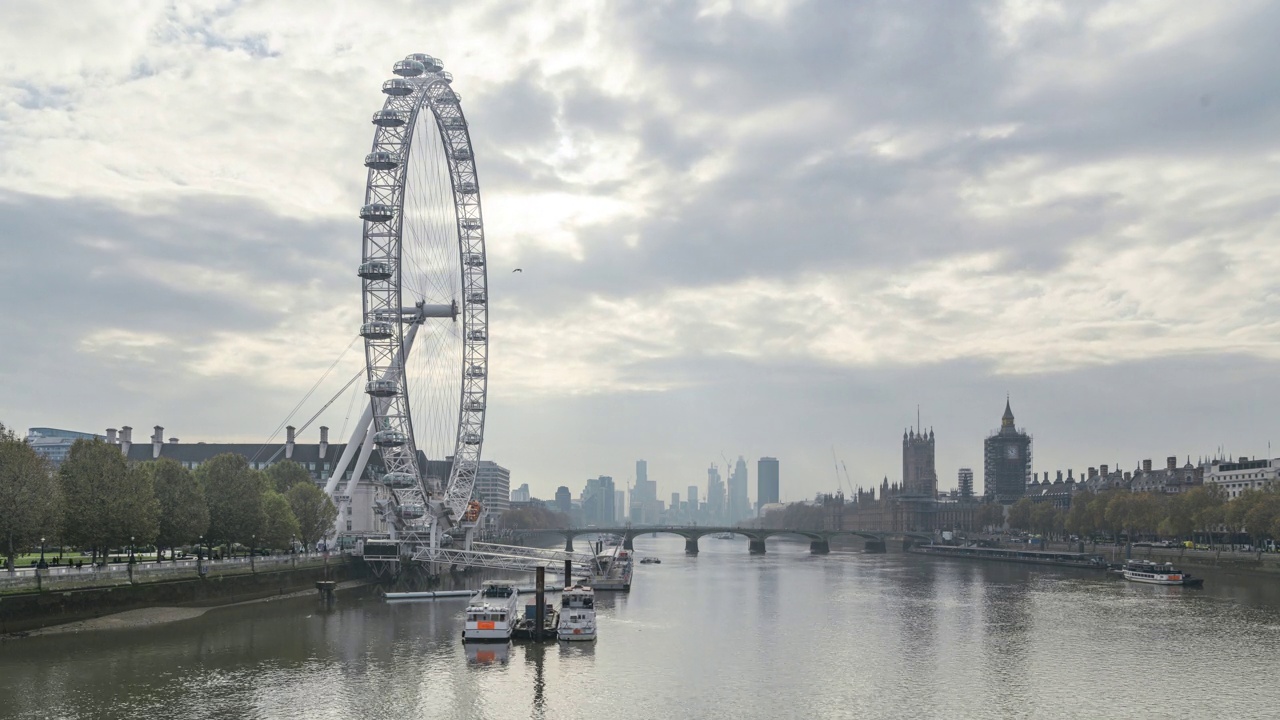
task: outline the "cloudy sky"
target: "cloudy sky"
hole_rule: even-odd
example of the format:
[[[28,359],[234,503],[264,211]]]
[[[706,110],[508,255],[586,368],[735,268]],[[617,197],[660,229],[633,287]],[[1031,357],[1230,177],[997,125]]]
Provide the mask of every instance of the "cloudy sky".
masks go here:
[[[19,0],[0,7],[0,422],[88,430],[132,425],[143,439],[157,423],[184,441],[265,440],[352,339],[359,320],[361,164],[391,64],[411,51],[435,54],[454,75],[477,149],[491,271],[492,369],[485,453],[542,496],[605,473],[624,484],[644,457],[662,495],[705,481],[707,464],[740,455],[756,457],[780,457],[784,500],[836,489],[832,448],[861,486],[901,477],[900,433],[920,414],[937,435],[940,485],[953,487],[958,466],[981,467],[981,445],[1011,395],[1018,422],[1033,433],[1036,472],[1211,454],[1264,455],[1280,430],[1267,408],[1280,403],[1280,73],[1280,5],[1252,2],[634,2],[84,2],[69,6]],[[362,365],[356,347],[298,413],[300,425]],[[317,420],[340,432],[351,404],[345,395]]]

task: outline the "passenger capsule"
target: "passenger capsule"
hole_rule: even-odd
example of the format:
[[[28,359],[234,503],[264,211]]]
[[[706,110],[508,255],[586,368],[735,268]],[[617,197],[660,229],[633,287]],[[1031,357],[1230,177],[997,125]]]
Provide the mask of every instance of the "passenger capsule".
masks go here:
[[[464,444],[471,445],[476,445],[481,444],[482,440],[481,436],[476,433],[466,433],[463,437]]]
[[[364,323],[361,327],[360,334],[367,339],[371,339],[378,340],[391,338],[394,334],[394,327],[390,322],[380,321]]]
[[[487,302],[487,298],[485,294],[481,292],[473,292],[468,297],[468,302],[474,305],[485,305]]]
[[[454,105],[458,104],[460,97],[457,93],[449,89],[446,89],[433,98],[435,102],[439,104]]]
[[[380,127],[400,127],[406,124],[405,113],[400,111],[383,109],[374,113],[372,117],[372,123]]]
[[[439,72],[443,67],[442,61],[432,56],[421,53],[417,53],[406,56],[406,60],[416,61],[422,64],[427,72]]]
[[[374,444],[380,447],[397,447],[405,445],[408,441],[408,437],[405,433],[395,430],[381,430],[374,434]]]
[[[451,84],[453,80],[453,76],[449,72],[445,71],[441,71],[437,73],[445,82]]]
[[[374,397],[384,398],[396,396],[399,391],[398,385],[395,381],[387,379],[377,379],[366,382],[366,393]]]
[[[484,378],[486,373],[484,366],[471,366],[467,371],[467,376],[474,378]]]
[[[474,194],[478,192],[478,187],[476,183],[472,181],[464,181],[458,185],[458,192],[465,195]]]
[[[423,506],[419,504],[406,504],[399,506],[399,516],[406,519],[415,519],[422,518],[425,514],[425,510]]]
[[[483,256],[477,253],[469,253],[464,256],[464,264],[469,267],[475,268],[484,267],[484,260]]]
[[[396,78],[385,81],[382,85],[382,91],[387,95],[400,97],[409,95],[414,91],[414,85],[410,81]]]
[[[382,478],[382,482],[389,487],[397,489],[403,489],[413,487],[417,485],[417,479],[413,474],[404,472],[388,472]]]
[[[400,157],[395,153],[384,151],[375,151],[366,155],[364,162],[366,167],[376,170],[390,170],[396,168],[400,163]]]
[[[466,410],[476,412],[485,410],[485,402],[478,399],[472,399],[467,402],[466,406]]]
[[[422,75],[426,70],[425,64],[416,60],[406,59],[395,63],[393,67],[393,73],[402,77],[416,77]]]
[[[458,130],[465,129],[466,125],[464,118],[460,116],[448,116],[441,118],[441,123],[444,128],[448,130]]]
[[[486,340],[487,336],[486,331],[477,329],[478,330],[473,330],[468,333],[468,337],[471,341],[482,342]]]
[[[468,147],[460,147],[452,150],[452,155],[453,159],[460,162],[469,161],[473,159],[473,151]]]
[[[358,275],[361,279],[381,281],[389,279],[392,275],[391,265],[383,261],[374,260],[363,263],[359,266]]]
[[[384,204],[374,203],[362,207],[359,216],[364,220],[371,222],[386,222],[391,220],[394,215],[394,210],[392,206]]]
[[[477,230],[481,228],[482,224],[481,220],[478,218],[463,218],[460,222],[461,227],[466,230]]]

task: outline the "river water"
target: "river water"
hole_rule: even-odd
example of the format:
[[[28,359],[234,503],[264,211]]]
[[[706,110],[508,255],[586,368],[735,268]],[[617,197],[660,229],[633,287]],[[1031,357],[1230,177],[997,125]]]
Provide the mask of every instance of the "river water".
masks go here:
[[[198,618],[155,627],[33,637],[0,643],[0,716],[24,718],[588,718],[600,720],[635,718],[1280,718],[1280,580],[1211,576],[1202,590],[1139,585],[1085,571],[962,561],[900,554],[810,556],[807,545],[770,540],[766,556],[750,556],[744,540],[703,539],[698,557],[685,557],[681,538],[637,538],[636,554],[659,556],[663,564],[637,566],[631,594],[601,594],[598,640],[594,645],[467,647],[458,642],[465,599],[387,604],[372,593],[345,595],[328,611],[311,597],[217,609]]]

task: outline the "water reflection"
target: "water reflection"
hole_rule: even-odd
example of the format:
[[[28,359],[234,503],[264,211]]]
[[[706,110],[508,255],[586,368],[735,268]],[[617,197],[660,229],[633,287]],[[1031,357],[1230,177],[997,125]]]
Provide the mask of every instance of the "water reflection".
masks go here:
[[[512,645],[510,641],[505,643],[469,643],[465,644],[467,660],[469,664],[485,666],[498,664],[503,665],[508,664]]]

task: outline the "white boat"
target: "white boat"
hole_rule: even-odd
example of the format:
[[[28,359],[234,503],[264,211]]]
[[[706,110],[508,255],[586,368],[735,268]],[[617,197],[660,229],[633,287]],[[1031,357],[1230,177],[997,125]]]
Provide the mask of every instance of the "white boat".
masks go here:
[[[1126,580],[1151,584],[1164,585],[1194,586],[1203,584],[1203,579],[1194,577],[1174,567],[1172,563],[1161,564],[1148,561],[1134,560],[1129,560],[1122,569],[1122,573]]]
[[[727,532],[721,532],[713,535],[713,539],[729,540],[733,539],[735,533]]]
[[[509,581],[486,581],[479,592],[474,595],[465,611],[465,623],[462,635],[464,642],[504,642],[510,640],[517,615],[519,588]]]
[[[591,641],[596,639],[597,631],[593,588],[580,585],[574,585],[563,590],[557,632],[558,639],[569,641]]]

